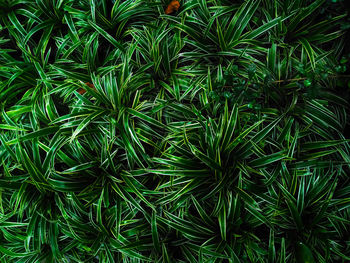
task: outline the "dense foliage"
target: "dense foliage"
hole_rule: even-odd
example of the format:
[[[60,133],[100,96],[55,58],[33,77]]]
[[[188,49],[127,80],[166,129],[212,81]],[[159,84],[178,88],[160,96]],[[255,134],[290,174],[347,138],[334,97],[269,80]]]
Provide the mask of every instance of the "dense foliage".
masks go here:
[[[0,0],[0,262],[170,262],[350,262],[350,172],[349,115],[349,50],[346,46],[350,24],[343,1],[309,0],[181,0],[179,10],[168,14],[163,13],[170,0]]]

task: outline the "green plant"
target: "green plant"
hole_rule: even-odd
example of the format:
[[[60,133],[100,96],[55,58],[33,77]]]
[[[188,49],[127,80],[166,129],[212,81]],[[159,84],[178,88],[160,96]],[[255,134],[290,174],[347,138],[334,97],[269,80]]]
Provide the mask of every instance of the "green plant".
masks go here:
[[[345,48],[348,18],[342,1],[262,0],[231,1],[221,0],[183,0],[178,11],[168,15],[163,13],[169,1],[151,0],[90,0],[38,0],[34,1],[0,1],[0,262],[291,262],[346,262],[350,260],[350,205],[349,201],[350,144],[346,130],[349,126],[348,82],[349,56]]]

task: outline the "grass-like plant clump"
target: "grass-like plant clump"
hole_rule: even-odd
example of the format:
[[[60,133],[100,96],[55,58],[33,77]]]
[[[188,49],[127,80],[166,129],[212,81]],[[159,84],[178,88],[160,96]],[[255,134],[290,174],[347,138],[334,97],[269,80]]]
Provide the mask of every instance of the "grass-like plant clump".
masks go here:
[[[350,20],[345,7],[345,1],[325,0],[91,0],[0,0],[0,262],[65,262],[165,262],[232,263],[243,262],[350,262],[350,217],[349,70],[350,62],[349,36]]]

